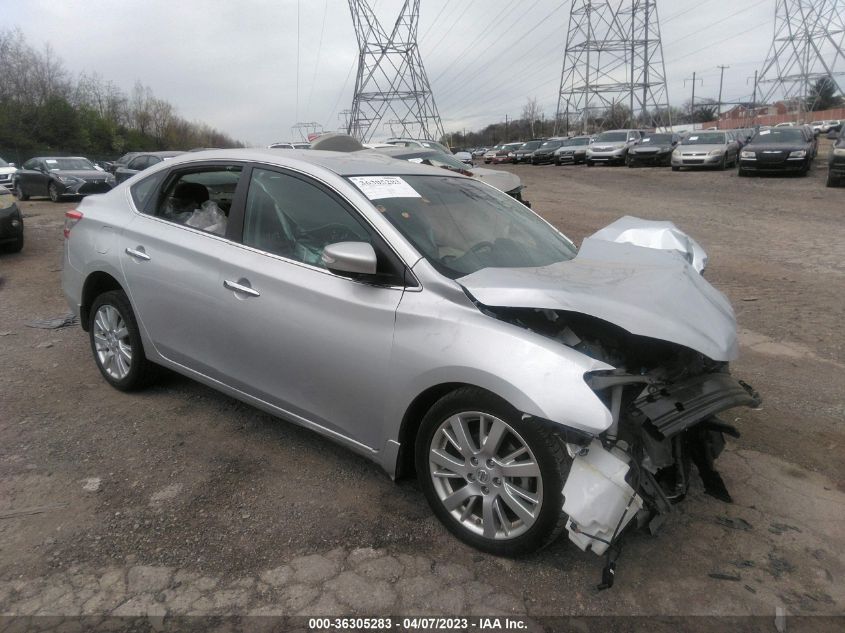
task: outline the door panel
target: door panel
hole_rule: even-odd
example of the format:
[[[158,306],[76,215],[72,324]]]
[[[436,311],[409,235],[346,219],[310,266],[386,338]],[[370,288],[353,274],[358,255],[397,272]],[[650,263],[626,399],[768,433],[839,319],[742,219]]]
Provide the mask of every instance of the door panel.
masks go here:
[[[373,448],[380,449],[384,441],[380,417],[387,399],[388,367],[393,338],[394,316],[402,294],[402,289],[372,286],[233,244],[227,244],[221,263],[222,277],[217,285],[223,300],[221,311],[226,320],[226,333],[220,340],[226,355],[226,382],[239,389]],[[261,296],[251,296],[224,288],[224,281],[247,284]]]
[[[219,275],[217,253],[222,240],[213,236],[146,215],[136,215],[123,232],[120,239],[120,256],[133,309],[159,353],[166,358],[214,378],[219,378],[218,366],[223,362],[216,344],[221,334],[219,317],[225,297],[218,285]]]

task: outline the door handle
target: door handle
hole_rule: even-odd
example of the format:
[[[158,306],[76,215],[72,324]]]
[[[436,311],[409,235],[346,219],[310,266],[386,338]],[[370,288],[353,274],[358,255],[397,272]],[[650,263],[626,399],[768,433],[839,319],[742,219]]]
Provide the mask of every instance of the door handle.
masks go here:
[[[224,280],[222,285],[227,289],[244,294],[255,297],[260,297],[260,292],[248,286],[235,282]]]
[[[148,255],[143,251],[142,247],[139,247],[140,250],[132,249],[127,247],[125,250],[126,253],[134,258],[144,261],[148,261],[152,258]]]

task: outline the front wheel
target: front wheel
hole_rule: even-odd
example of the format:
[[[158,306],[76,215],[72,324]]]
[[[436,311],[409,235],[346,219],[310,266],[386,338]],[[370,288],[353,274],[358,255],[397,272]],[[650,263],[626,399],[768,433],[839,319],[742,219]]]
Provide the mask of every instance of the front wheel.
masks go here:
[[[444,396],[428,412],[422,422],[415,445],[416,469],[425,495],[436,516],[458,538],[476,548],[496,555],[513,556],[535,551],[552,542],[565,527],[562,489],[570,466],[562,439],[530,419],[524,420],[515,409],[491,393],[472,387],[464,387]]]
[[[52,202],[57,203],[61,201],[61,196],[58,191],[58,189],[54,183],[50,183],[48,189],[48,193],[49,197]]]
[[[146,359],[138,325],[126,294],[120,290],[104,292],[95,300],[90,310],[88,329],[92,351],[99,370],[108,383],[121,391],[132,391],[146,386],[154,376],[155,366]]]

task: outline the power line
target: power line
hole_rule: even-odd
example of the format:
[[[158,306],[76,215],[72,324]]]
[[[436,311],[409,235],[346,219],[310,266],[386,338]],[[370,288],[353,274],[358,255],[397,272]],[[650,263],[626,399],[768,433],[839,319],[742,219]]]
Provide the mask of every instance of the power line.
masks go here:
[[[435,25],[449,4],[444,0],[444,4],[440,11],[439,11],[437,15],[420,38],[420,44],[424,41]]]
[[[321,58],[322,49],[322,45],[325,27],[327,12],[328,0],[325,0],[321,29],[318,46],[318,52],[311,84],[311,88],[309,92],[309,96],[306,108],[306,112],[310,112],[310,106],[313,94],[314,87],[316,80]]]

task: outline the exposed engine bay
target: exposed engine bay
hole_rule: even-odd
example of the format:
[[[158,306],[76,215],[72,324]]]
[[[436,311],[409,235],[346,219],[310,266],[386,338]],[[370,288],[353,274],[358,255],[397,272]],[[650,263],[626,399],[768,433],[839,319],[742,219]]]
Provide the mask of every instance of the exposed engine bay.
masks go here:
[[[617,541],[627,526],[647,527],[654,534],[676,502],[682,501],[688,490],[693,465],[698,472],[706,493],[728,503],[732,499],[714,464],[725,444],[724,434],[739,437],[737,429],[715,417],[722,411],[737,406],[758,407],[762,400],[752,388],[730,375],[727,362],[713,361],[700,353],[676,343],[632,334],[607,321],[575,312],[547,309],[482,307],[490,316],[554,339],[586,355],[611,365],[616,369],[590,373],[584,378],[612,413],[613,423],[601,436],[575,443],[569,436],[568,450],[573,460],[564,488],[564,511],[568,516],[567,527],[570,539],[583,550],[609,555],[601,588],[612,585]]]

